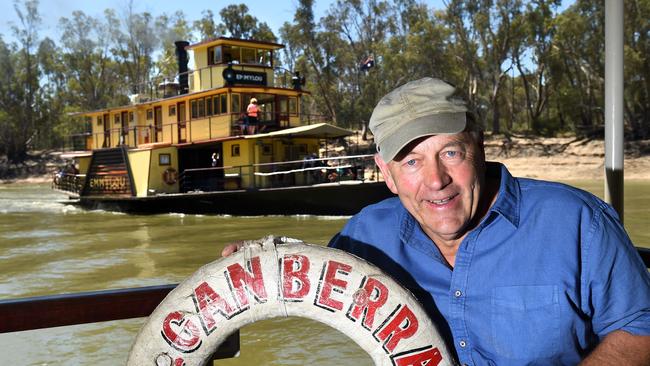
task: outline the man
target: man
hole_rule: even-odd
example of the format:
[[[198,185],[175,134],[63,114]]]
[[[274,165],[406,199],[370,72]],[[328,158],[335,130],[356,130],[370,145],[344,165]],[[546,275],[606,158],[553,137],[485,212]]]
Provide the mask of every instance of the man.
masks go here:
[[[612,208],[590,194],[562,184],[514,178],[502,164],[485,162],[482,134],[461,100],[453,99],[454,88],[440,80],[426,78],[405,84],[382,98],[374,110],[370,122],[378,150],[375,159],[389,188],[398,196],[367,207],[352,218],[329,244],[366,259],[389,273],[414,293],[426,308],[462,364],[473,365],[569,365],[581,362],[585,365],[650,365],[650,277]]]

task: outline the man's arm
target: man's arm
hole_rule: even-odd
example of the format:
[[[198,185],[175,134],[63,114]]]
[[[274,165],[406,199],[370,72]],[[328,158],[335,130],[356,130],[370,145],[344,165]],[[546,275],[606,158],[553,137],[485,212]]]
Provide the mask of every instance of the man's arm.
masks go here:
[[[633,365],[645,366],[650,365],[650,336],[643,336],[633,335],[620,329],[607,335],[603,340],[593,351],[589,356],[580,363],[581,366],[626,365]]]

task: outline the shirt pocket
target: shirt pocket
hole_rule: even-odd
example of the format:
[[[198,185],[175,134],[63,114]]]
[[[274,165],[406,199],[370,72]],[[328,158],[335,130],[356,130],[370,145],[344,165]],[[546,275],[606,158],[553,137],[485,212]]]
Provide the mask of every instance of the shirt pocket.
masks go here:
[[[513,359],[537,359],[551,357],[557,349],[560,336],[560,314],[558,287],[553,285],[532,285],[528,286],[517,286],[497,287],[492,290],[492,304],[491,325],[492,341],[495,347],[495,352],[503,357]]]

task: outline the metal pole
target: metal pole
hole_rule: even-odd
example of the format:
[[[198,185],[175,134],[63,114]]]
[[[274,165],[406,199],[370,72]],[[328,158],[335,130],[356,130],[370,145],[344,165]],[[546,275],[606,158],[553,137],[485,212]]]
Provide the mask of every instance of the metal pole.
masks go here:
[[[624,172],[623,141],[623,46],[624,2],[620,0],[605,0],[605,138],[605,201],[611,204],[618,213],[622,223],[624,210],[623,203],[624,190],[623,185]]]

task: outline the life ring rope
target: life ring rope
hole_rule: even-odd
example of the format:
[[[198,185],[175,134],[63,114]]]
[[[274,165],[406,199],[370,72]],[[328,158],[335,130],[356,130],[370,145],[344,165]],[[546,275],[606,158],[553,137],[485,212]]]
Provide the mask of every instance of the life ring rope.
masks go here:
[[[264,319],[293,316],[317,320],[338,330],[356,342],[370,357],[376,365],[452,365],[453,361],[434,325],[413,295],[376,267],[361,259],[340,250],[298,242],[294,239],[268,237],[247,242],[238,252],[205,265],[171,291],[146,321],[135,340],[128,358],[127,365],[204,365],[219,345],[232,333],[245,325]]]

